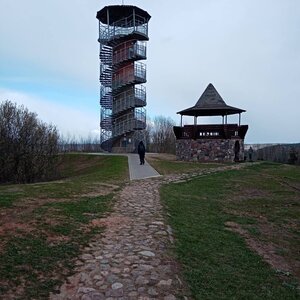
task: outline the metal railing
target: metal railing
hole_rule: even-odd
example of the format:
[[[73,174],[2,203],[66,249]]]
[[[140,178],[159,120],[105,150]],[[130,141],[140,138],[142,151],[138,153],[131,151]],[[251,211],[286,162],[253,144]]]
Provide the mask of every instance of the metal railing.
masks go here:
[[[132,108],[146,106],[146,90],[144,86],[139,86],[141,87],[135,87],[134,89],[130,89],[123,92],[119,94],[114,98],[112,112],[113,115],[117,114],[130,108]]]
[[[123,48],[122,48],[118,50],[113,53],[113,63],[114,65],[119,64],[125,61],[131,60],[135,58],[142,59],[146,59],[146,48],[145,44],[141,42],[137,42],[133,44],[131,43],[133,42],[125,42]],[[122,45],[119,46],[122,47]]]
[[[114,91],[129,84],[135,84],[142,83],[146,82],[146,65],[140,62],[135,62],[132,64],[124,67],[118,70],[118,72],[113,75],[112,83],[112,87]]]
[[[112,118],[104,112],[101,112],[101,116],[100,127],[103,129],[110,131],[112,130]]]
[[[108,109],[112,109],[112,104],[113,100],[112,91],[111,87],[106,87],[102,85],[100,89],[100,104],[103,108]]]
[[[117,137],[133,131],[136,130],[142,130],[146,128],[146,122],[142,121],[144,120],[140,120],[133,118],[132,119],[126,120],[119,122],[112,127],[112,135],[113,137]]]
[[[99,57],[102,63],[110,65],[112,64],[113,51],[112,47],[105,45],[100,45],[100,52]]]
[[[138,15],[132,15],[130,16],[122,19],[111,24],[110,25],[99,22],[99,28],[100,36],[99,41],[102,42],[107,42],[119,36],[124,36],[129,35],[133,33],[138,33],[143,35],[147,37],[148,35],[148,24],[146,19],[145,18]]]
[[[100,82],[105,86],[111,86],[112,82],[112,67],[108,65],[102,64],[100,66]]]

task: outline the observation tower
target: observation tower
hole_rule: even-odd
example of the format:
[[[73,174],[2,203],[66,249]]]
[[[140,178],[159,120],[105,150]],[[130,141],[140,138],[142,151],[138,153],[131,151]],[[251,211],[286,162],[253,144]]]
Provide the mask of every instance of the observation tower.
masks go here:
[[[127,5],[113,5],[111,6],[106,6],[98,12],[96,17],[99,21],[100,65],[100,106],[101,104],[100,114],[101,146],[104,150],[112,152],[131,152],[135,151],[138,142],[143,139],[143,131],[146,127],[146,90],[143,84],[146,83],[146,65],[141,61],[146,59],[146,41],[148,41],[148,22],[151,17],[147,12],[135,6]]]

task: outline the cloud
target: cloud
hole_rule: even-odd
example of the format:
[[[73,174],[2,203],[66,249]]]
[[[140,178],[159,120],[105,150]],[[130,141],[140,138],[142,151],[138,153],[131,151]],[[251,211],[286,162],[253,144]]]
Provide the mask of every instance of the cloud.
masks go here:
[[[152,17],[149,23],[150,38],[147,53],[147,109],[152,118],[158,115],[169,116],[179,122],[179,117],[176,112],[194,105],[208,84],[213,83],[228,105],[240,107],[248,111],[243,115],[243,122],[249,125],[249,131],[245,138],[249,142],[298,142],[300,85],[300,2],[296,0],[253,0],[249,1],[231,0],[189,0],[184,4],[173,0],[155,1],[135,0],[133,4],[141,7],[149,12]],[[98,22],[95,16],[97,11],[106,5],[122,4],[120,0],[87,0],[32,0],[22,1],[0,0],[0,78],[2,87],[27,94],[43,102],[47,101],[49,108],[43,117],[53,120],[63,128],[76,133],[83,130],[78,124],[87,122],[85,115],[91,117],[92,128],[87,124],[83,126],[87,130],[98,130],[99,114],[98,100],[99,74],[99,65]],[[51,101],[61,103],[63,115],[67,116],[68,112],[75,111],[79,113],[76,117],[84,116],[71,129],[72,120],[68,120],[67,125],[55,115],[55,108],[50,116]],[[61,87],[68,87],[68,96],[63,92],[53,95]],[[80,92],[81,96],[74,100]],[[86,106],[87,113],[82,110]],[[52,104],[57,108],[59,104]]]
[[[17,60],[23,62],[32,67],[44,69],[50,72],[66,76],[87,85],[92,82],[97,82],[99,58],[98,57],[98,29],[95,9],[88,5],[82,5],[82,1],[78,0],[68,1],[62,1],[56,0],[46,1],[30,0],[25,2],[21,1],[16,5],[13,1],[1,0],[0,9],[0,29],[1,45],[0,54],[7,56],[13,60]]]
[[[25,107],[29,109],[29,111],[37,113],[39,119],[49,124],[50,123],[56,126],[60,133],[65,136],[71,136],[77,138],[84,137],[91,137],[95,138],[99,136],[99,131],[98,127],[99,121],[97,117],[98,113],[93,113],[87,110],[73,108],[69,106],[44,99],[31,94],[12,90],[0,89],[0,102],[7,100],[9,100]]]

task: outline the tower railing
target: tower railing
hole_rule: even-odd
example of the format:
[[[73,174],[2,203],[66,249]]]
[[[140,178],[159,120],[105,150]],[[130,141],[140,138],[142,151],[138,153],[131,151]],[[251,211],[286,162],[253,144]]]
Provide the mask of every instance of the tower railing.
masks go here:
[[[112,24],[108,25],[109,24],[102,24],[100,21],[99,24],[100,37],[99,39],[100,43],[105,42],[107,42],[120,36],[125,36],[129,35],[133,33],[137,33],[142,35],[146,37],[148,36],[148,25],[147,20],[143,17],[136,14],[134,16],[132,13],[132,15],[117,21]]]
[[[112,129],[112,119],[109,115],[108,117],[107,114],[103,111],[101,111],[101,119],[100,124],[101,128],[107,131],[111,131]]]
[[[112,47],[105,45],[101,44],[100,47],[100,52],[99,57],[102,63],[109,65],[112,65],[112,57],[113,51]]]
[[[146,129],[146,117],[145,112],[138,112],[140,113],[134,115],[134,117],[129,115],[125,117],[126,119],[119,120],[117,119],[115,120],[115,124],[112,125],[112,136],[121,136],[125,134],[129,133],[135,130],[141,130]]]
[[[113,115],[116,115],[126,110],[131,109],[137,107],[141,107],[146,106],[146,90],[144,86],[139,86],[141,87],[136,87],[133,89],[127,90],[117,95],[115,98],[113,107],[112,112]]]
[[[125,42],[124,45],[119,45],[120,49],[115,51],[113,54],[113,63],[115,66],[121,63],[129,60],[138,59],[146,59],[146,46],[141,42],[135,42],[137,43],[129,42]]]
[[[102,85],[100,89],[100,104],[103,108],[108,109],[112,109],[112,101],[113,103],[112,91],[111,87],[107,87]]]
[[[103,86],[108,86],[109,88],[112,84],[112,67],[108,65],[102,64],[100,66],[100,81]]]
[[[134,69],[131,64],[120,69],[113,75],[112,82],[112,89],[118,92],[118,89],[125,87],[126,85],[144,83],[146,82],[146,65],[140,62],[134,62]]]

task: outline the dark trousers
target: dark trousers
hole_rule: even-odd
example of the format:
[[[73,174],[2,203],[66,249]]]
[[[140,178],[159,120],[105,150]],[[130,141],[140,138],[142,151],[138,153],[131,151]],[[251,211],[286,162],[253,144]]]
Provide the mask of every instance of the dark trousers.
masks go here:
[[[143,165],[145,162],[144,157],[145,159],[145,154],[141,153],[139,155],[140,160],[140,164]]]

